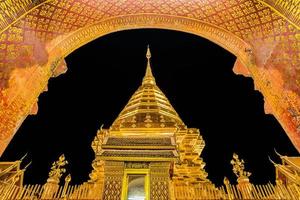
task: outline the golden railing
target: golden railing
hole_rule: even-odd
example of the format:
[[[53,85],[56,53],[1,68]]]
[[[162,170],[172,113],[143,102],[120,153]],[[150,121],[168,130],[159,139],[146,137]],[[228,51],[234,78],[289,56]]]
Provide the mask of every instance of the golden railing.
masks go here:
[[[87,199],[102,199],[99,197],[95,196],[95,192],[92,192],[96,189],[94,185],[89,184],[61,186],[57,187],[51,187],[37,184],[33,185],[26,185],[23,187],[19,187],[15,185],[6,183],[0,182],[0,200],[5,200],[12,199],[16,200],[35,199]],[[99,195],[99,193],[96,194]]]
[[[262,185],[255,185],[251,184],[244,186],[234,185],[228,184],[224,186],[217,188],[212,185],[182,186],[173,186],[174,190],[174,196],[176,200],[191,200],[214,199],[227,199],[231,200],[240,199],[279,199],[300,200],[300,187],[297,185],[286,185],[280,184],[274,185],[269,183]]]
[[[300,186],[293,184],[287,186],[280,183],[274,185],[269,183],[262,185],[255,185],[251,184],[243,186],[227,184],[220,187],[216,187],[212,185],[207,185],[203,184],[197,185],[173,185],[172,190],[173,194],[170,194],[170,199],[183,200],[221,199],[235,200],[240,199],[263,199],[294,200],[300,199]],[[0,200],[6,200],[10,199],[19,200],[31,199],[35,200],[61,199],[77,199],[86,200],[90,199],[97,200],[95,199],[101,200],[102,192],[101,193],[102,188],[94,184],[85,183],[81,185],[67,185],[56,187],[52,187],[48,185],[25,185],[23,188],[9,183],[0,182]]]
[[[263,185],[255,185],[251,184],[247,186],[241,187],[237,185],[231,185],[231,184],[223,186],[217,188],[211,185],[187,186],[173,186],[174,195],[171,196],[177,200],[190,200],[213,199],[284,199],[300,199],[300,188],[296,185],[290,185],[286,186],[281,184],[274,185],[270,183]],[[101,199],[102,192],[92,184],[72,185],[55,187],[51,187],[43,185],[27,185],[22,188],[12,184],[0,182],[0,200],[14,199],[18,200],[29,199],[87,199]],[[49,196],[44,194],[52,194]]]

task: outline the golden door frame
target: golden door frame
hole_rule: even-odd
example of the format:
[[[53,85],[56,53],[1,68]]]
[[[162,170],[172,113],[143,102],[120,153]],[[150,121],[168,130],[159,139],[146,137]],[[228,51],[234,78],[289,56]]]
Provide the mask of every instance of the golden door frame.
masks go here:
[[[128,175],[145,175],[145,186],[144,184],[145,192],[145,196],[146,196],[145,200],[150,200],[150,169],[125,169],[124,172],[122,184],[122,189],[121,198],[122,200],[126,200],[128,196]]]
[[[38,97],[47,87],[48,81],[54,74],[56,76],[64,58],[74,50],[95,39],[110,33],[125,30],[145,28],[155,28],[179,31],[193,34],[208,39],[224,48],[236,56],[237,60],[234,67],[234,71],[253,78],[255,86],[263,95],[269,111],[273,114],[283,127],[296,148],[300,149],[300,138],[295,128],[297,124],[292,124],[293,120],[286,114],[287,104],[284,97],[276,90],[270,86],[270,82],[263,72],[259,70],[255,63],[255,59],[250,45],[243,40],[232,33],[226,30],[209,23],[185,17],[179,16],[144,13],[142,14],[118,16],[103,20],[65,35],[60,36],[49,42],[46,46],[49,55],[47,63],[42,67],[32,67],[30,73],[30,78],[26,80],[25,84],[17,85],[18,90],[23,91],[18,93],[0,113],[0,118],[4,119],[5,125],[0,126],[1,139],[0,142],[0,156],[11,140],[13,136],[26,117],[30,114],[32,107],[38,102]],[[15,69],[15,73],[19,74],[19,69]]]

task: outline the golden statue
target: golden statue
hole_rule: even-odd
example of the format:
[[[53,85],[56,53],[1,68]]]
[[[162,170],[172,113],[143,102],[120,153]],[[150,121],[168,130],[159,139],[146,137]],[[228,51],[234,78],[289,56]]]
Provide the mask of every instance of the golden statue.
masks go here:
[[[235,175],[239,178],[248,178],[251,174],[250,172],[244,171],[245,167],[244,165],[244,161],[242,158],[241,161],[236,153],[234,153],[233,156],[233,158],[230,163],[233,165],[233,171]]]
[[[60,179],[64,172],[65,174],[66,170],[64,167],[64,166],[69,163],[68,162],[65,158],[64,154],[62,154],[57,161],[53,162],[51,169],[49,173],[49,176],[48,181],[51,182],[53,181],[59,183]]]

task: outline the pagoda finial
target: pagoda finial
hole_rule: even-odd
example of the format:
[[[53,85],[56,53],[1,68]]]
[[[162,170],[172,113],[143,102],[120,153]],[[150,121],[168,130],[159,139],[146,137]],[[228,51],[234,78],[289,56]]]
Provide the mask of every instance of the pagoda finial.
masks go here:
[[[146,56],[149,62],[150,57],[151,59],[151,54],[150,49],[148,44],[147,46],[147,51]]]
[[[143,79],[143,83],[142,83],[143,85],[148,84],[155,84],[155,78],[153,76],[150,63],[151,54],[150,49],[148,44],[147,49],[146,57],[147,59],[147,66],[145,75]]]

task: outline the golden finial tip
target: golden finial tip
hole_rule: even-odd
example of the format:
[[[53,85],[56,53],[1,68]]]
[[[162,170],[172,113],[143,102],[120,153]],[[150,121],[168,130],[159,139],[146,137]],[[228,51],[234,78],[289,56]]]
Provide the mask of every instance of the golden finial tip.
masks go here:
[[[147,54],[146,52],[147,61],[147,66],[145,76],[144,76],[142,84],[144,85],[145,84],[155,84],[155,80],[153,76],[150,64],[150,60],[151,54],[150,49],[148,44],[147,49]]]
[[[147,49],[146,58],[149,59],[151,58],[151,54],[149,45],[147,45]]]

